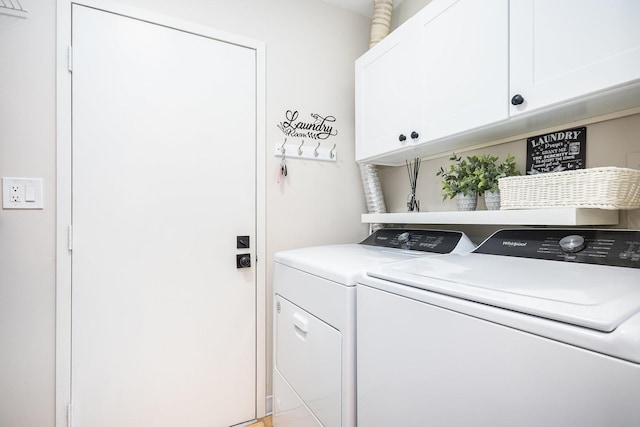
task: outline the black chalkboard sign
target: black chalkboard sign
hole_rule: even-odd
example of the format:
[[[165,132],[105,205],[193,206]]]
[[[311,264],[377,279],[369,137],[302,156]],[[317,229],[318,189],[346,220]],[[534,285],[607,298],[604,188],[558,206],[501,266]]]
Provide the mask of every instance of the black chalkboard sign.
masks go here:
[[[558,172],[567,170],[584,169],[586,166],[586,137],[587,131],[586,127],[579,127],[550,133],[533,137],[527,139],[527,155],[526,174],[533,174],[551,172]]]

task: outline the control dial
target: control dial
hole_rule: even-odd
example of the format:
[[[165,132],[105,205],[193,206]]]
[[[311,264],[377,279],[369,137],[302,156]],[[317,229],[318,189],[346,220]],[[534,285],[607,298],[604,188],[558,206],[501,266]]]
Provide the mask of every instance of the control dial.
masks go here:
[[[559,243],[561,250],[566,253],[575,253],[581,251],[585,246],[585,240],[583,236],[577,235],[568,235],[561,239]]]
[[[411,234],[408,232],[404,232],[400,234],[399,234],[397,238],[400,243],[405,244],[409,242],[411,238]]]

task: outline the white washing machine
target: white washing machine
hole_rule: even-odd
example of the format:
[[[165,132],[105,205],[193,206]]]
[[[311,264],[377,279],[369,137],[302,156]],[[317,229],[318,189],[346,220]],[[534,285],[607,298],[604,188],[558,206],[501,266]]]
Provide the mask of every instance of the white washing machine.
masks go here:
[[[640,427],[640,231],[577,229],[521,229],[498,231],[471,253],[408,261],[369,270],[358,285],[357,316],[357,349],[358,422],[360,426],[519,427]]]
[[[274,362],[273,379],[273,424],[277,427],[337,426],[352,427],[356,426],[355,328],[356,283],[363,269],[420,257],[472,250],[475,246],[462,232],[430,230],[383,229],[377,231],[359,244],[323,246],[280,252],[274,256]]]

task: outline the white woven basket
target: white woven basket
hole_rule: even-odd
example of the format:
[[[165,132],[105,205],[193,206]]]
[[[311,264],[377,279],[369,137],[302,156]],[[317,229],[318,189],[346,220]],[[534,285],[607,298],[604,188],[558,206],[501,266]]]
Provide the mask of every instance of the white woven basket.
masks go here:
[[[640,170],[612,167],[603,167],[578,170],[501,178],[498,183],[501,197],[501,209],[557,208],[562,207],[612,209],[633,209],[640,208]]]

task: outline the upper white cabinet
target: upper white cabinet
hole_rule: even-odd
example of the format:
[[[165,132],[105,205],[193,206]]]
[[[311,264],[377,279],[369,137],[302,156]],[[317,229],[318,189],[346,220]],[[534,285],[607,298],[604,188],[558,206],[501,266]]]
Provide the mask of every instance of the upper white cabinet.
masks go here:
[[[453,151],[462,147],[500,139],[640,105],[640,24],[640,1],[629,0],[516,0],[435,0],[356,61],[356,160],[380,164],[398,165],[411,158]]]
[[[394,150],[416,146],[455,133],[508,118],[508,106],[504,101],[508,94],[508,0],[447,0],[434,2],[356,61],[356,159],[361,160],[379,156]]]
[[[510,33],[510,55],[511,97],[521,96],[522,103],[512,102],[510,114],[515,116],[575,100],[587,94],[595,94],[638,79],[640,75],[640,2],[636,0],[618,0],[603,2],[599,0],[517,0],[510,3],[511,28]]]
[[[356,102],[360,107],[356,108],[356,127],[357,139],[367,143],[356,145],[356,158],[370,158],[406,146],[412,131],[416,131],[415,125],[418,116],[414,107],[416,68],[410,65],[411,51],[408,41],[413,37],[403,36],[411,27],[402,27],[380,42],[373,54],[359,60],[356,65],[360,71],[356,87]]]
[[[508,47],[508,0],[457,0],[437,2],[414,22],[416,26],[412,54],[417,62],[418,78],[414,82],[414,87],[420,132],[420,142],[427,142],[489,123],[508,119],[508,106],[503,102],[508,93],[508,59],[506,54]]]

